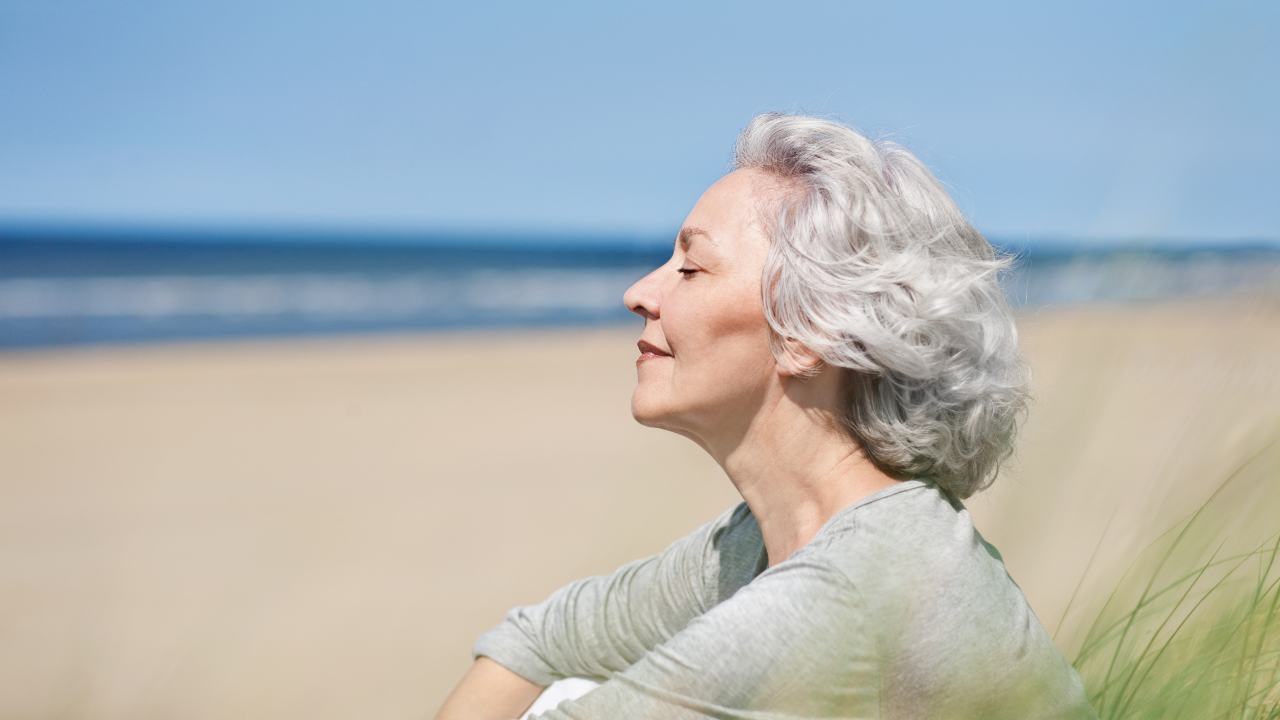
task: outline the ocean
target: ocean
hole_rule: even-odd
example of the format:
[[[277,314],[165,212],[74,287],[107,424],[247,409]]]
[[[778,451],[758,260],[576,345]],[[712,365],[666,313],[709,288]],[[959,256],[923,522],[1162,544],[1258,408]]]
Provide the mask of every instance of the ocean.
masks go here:
[[[638,324],[641,320],[622,305],[626,287],[671,257],[670,238],[435,234],[132,228],[91,228],[0,225],[0,351],[103,344],[520,327]],[[992,242],[1020,259],[1004,280],[1006,293],[1016,308],[1036,308],[1094,302],[1136,302],[1162,298],[1244,291],[1280,292],[1280,244],[1260,243],[1100,246],[1059,241],[1017,244]]]

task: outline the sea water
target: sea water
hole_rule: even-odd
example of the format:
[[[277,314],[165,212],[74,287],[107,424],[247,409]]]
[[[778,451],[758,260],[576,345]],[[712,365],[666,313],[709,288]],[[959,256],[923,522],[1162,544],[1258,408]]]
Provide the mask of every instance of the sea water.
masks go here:
[[[470,235],[221,231],[0,227],[0,350],[104,343],[544,326],[639,325],[642,321],[622,304],[625,288],[671,258],[669,238]],[[1006,294],[1016,307],[1030,308],[1098,301],[1132,301],[1243,290],[1280,291],[1280,246],[1255,243],[1083,249],[1061,242],[1001,247],[1018,255],[1013,271],[1003,277]]]

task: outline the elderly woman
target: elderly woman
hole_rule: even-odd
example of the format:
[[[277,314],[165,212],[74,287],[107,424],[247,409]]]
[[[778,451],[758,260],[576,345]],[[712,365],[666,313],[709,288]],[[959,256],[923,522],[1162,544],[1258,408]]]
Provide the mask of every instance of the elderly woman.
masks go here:
[[[694,441],[717,461],[744,500],[658,554],[567,585],[538,605],[516,608],[474,645],[475,663],[438,713],[437,720],[513,718],[526,711],[544,687],[569,676],[594,679],[599,685],[536,718],[602,720],[725,718],[1092,718],[1079,678],[1054,645],[992,546],[976,531],[961,500],[988,486],[1012,450],[1017,423],[1027,406],[1029,371],[1018,352],[1015,322],[997,279],[1010,262],[969,225],[935,178],[906,149],[869,140],[845,126],[809,117],[766,114],[754,118],[738,138],[734,170],[706,190],[680,228],[670,260],[634,284],[623,296],[628,308],[644,318],[631,413],[642,424],[676,432]]]

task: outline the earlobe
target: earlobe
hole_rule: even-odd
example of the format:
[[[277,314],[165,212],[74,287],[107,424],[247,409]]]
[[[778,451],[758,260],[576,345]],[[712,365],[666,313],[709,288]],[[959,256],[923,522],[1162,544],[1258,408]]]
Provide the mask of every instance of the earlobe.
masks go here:
[[[798,340],[787,336],[783,341],[783,347],[787,362],[779,364],[781,373],[786,376],[807,377],[817,374],[825,364],[821,358],[809,348]]]

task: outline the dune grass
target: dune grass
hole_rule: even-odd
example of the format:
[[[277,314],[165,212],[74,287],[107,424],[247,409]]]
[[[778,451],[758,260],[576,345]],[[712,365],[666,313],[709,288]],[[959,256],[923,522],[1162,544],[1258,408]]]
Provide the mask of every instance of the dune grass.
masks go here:
[[[1207,501],[1194,514],[1171,528],[1140,553],[1112,591],[1078,645],[1073,661],[1083,680],[1091,703],[1102,719],[1145,718],[1209,720],[1215,718],[1280,719],[1280,502],[1280,440],[1278,436],[1227,474]]]

